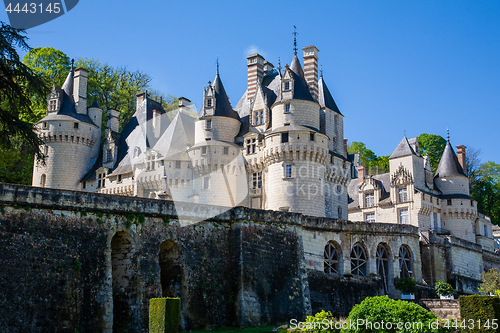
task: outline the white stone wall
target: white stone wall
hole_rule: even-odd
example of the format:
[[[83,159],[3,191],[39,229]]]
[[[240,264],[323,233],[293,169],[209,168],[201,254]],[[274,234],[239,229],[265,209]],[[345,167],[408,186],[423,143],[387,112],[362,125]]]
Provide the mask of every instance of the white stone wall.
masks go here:
[[[272,130],[285,126],[285,122],[291,126],[297,125],[302,126],[309,126],[318,129],[320,128],[319,123],[319,105],[313,102],[300,100],[287,100],[277,103],[272,106]],[[290,112],[285,112],[285,104],[290,104]]]
[[[212,116],[210,117],[206,117],[202,119],[197,119],[195,123],[195,144],[198,144],[207,141],[206,139],[208,138],[215,141],[233,142],[240,129],[241,124],[237,119],[226,117],[222,117]],[[207,129],[206,124],[206,119],[211,119],[212,124],[211,129]]]
[[[438,178],[434,180],[436,185],[439,190],[443,192],[443,194],[463,194],[468,195],[470,194],[469,187],[469,181],[467,177],[463,176],[455,176],[457,177],[452,177]]]

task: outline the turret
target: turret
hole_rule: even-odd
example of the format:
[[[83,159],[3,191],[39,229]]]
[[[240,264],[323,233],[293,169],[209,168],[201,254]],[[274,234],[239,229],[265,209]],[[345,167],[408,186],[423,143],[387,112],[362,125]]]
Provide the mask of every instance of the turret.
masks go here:
[[[446,195],[469,195],[470,192],[469,187],[469,181],[448,139],[434,178],[434,183],[441,192]]]

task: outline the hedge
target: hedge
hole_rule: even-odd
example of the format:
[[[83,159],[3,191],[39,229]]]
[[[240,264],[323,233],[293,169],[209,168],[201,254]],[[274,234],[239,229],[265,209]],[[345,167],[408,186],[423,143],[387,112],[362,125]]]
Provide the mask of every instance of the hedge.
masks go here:
[[[469,326],[464,332],[500,332],[500,297],[472,295],[472,296],[459,296],[460,314],[462,321],[465,320],[465,325]],[[494,322],[493,319],[497,319]],[[495,322],[498,325],[494,325]]]
[[[149,333],[175,333],[179,332],[180,314],[180,298],[154,298],[150,299],[149,316]]]

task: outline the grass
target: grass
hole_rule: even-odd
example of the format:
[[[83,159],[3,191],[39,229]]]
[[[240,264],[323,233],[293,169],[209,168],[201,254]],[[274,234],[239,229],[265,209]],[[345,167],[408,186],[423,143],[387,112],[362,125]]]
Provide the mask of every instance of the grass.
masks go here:
[[[263,326],[263,327],[241,328],[229,327],[219,328],[212,330],[200,329],[202,330],[194,330],[190,332],[192,333],[209,333],[207,332],[216,333],[277,333],[272,331],[278,326]],[[285,331],[280,331],[283,332],[287,332]]]

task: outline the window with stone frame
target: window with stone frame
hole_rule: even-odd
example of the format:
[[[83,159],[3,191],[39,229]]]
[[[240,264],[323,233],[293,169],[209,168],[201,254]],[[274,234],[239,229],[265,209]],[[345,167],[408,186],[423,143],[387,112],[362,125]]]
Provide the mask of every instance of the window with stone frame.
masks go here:
[[[202,178],[202,189],[205,190],[209,188],[209,176],[206,176]]]
[[[409,224],[409,218],[408,209],[406,208],[402,209],[401,209],[398,211],[399,215],[399,223],[402,224]]]
[[[254,172],[252,175],[252,189],[255,190],[260,189],[262,186],[262,173],[260,172]]]
[[[405,187],[400,187],[402,188],[398,188],[398,202],[402,203],[407,201],[407,188]]]
[[[406,278],[413,277],[412,260],[412,256],[411,252],[407,246],[403,245],[400,247],[399,254],[399,262],[400,278]]]
[[[338,209],[338,218],[342,218],[342,208],[339,204]]]
[[[55,111],[56,109],[56,104],[57,106],[56,102],[57,103],[55,99],[51,100],[49,102],[49,111]]]
[[[253,113],[253,118],[254,116],[253,122],[254,126],[256,126],[260,125],[264,123],[264,115],[263,110],[258,110]]]
[[[373,212],[371,213],[366,213],[365,216],[365,222],[374,223],[375,221],[375,213]]]
[[[255,138],[251,138],[253,139],[248,139],[246,140],[247,150],[247,155],[251,154],[255,154],[256,153],[257,139]]]
[[[48,126],[47,122],[43,122],[43,129],[47,129],[48,127]]]
[[[285,133],[281,133],[281,143],[285,143],[289,142],[289,133],[287,132],[283,132]]]
[[[107,149],[106,154],[106,162],[111,162],[113,159],[112,153],[112,149]]]
[[[206,129],[212,129],[212,119],[207,119],[206,122]]]
[[[310,132],[310,141],[315,141],[315,133],[314,132]]]
[[[228,155],[229,153],[229,147],[223,147],[223,153],[224,155]]]
[[[284,84],[283,90],[285,91],[290,90],[290,83],[289,81],[285,81]]]
[[[179,161],[175,161],[175,169],[181,169],[181,161],[177,160]]]
[[[353,246],[351,252],[351,274],[356,276],[365,277],[367,274],[367,256],[366,252],[364,248],[361,244],[357,243]]]
[[[207,154],[207,147],[205,146],[204,145],[201,149],[201,154],[203,155]]]
[[[290,112],[290,103],[286,103],[285,106],[285,111],[283,112],[288,113]]]
[[[340,246],[333,241],[329,241],[326,245],[324,249],[324,273],[329,274],[336,274],[340,275],[341,273],[340,268],[341,270],[341,253]]]
[[[206,103],[207,107],[212,107],[212,99],[211,98],[207,98]]]
[[[370,192],[372,193],[366,193],[365,196],[365,207],[370,207],[374,206],[374,192]]]

